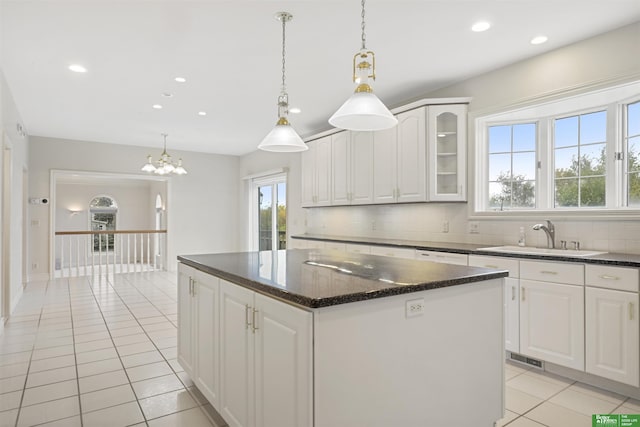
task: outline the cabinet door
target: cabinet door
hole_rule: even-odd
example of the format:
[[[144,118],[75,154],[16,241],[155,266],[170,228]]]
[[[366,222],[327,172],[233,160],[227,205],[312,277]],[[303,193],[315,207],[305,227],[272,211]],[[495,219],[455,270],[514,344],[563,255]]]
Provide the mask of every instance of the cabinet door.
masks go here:
[[[252,319],[253,292],[224,280],[220,280],[220,346],[221,352],[220,365],[221,379],[220,402],[220,411],[222,416],[231,427],[245,427],[254,425],[254,393],[253,346],[254,338],[251,327]]]
[[[398,123],[397,128],[397,165],[396,169],[397,183],[396,202],[417,202],[426,200],[426,164],[425,107],[397,114]]]
[[[331,167],[332,171],[331,176],[332,185],[331,190],[331,204],[336,205],[346,205],[350,204],[350,175],[351,171],[350,158],[350,142],[349,138],[350,132],[346,131],[335,134],[331,136]]]
[[[394,203],[396,192],[396,166],[396,150],[397,132],[395,127],[390,129],[373,132],[373,191],[374,203]]]
[[[350,154],[351,174],[351,194],[350,200],[351,204],[371,204],[373,201],[373,185],[374,179],[373,170],[374,166],[373,161],[374,152],[373,141],[373,132],[351,132],[351,150]]]
[[[315,185],[316,165],[315,161],[316,147],[315,141],[307,143],[309,149],[301,153],[301,203],[302,207],[310,207],[314,206],[315,196]]]
[[[323,138],[316,140],[316,154],[315,158],[316,166],[316,199],[315,206],[326,206],[331,204],[331,135]]]
[[[193,339],[194,332],[193,319],[193,298],[191,294],[191,280],[196,274],[196,270],[183,264],[178,264],[178,323],[177,346],[178,354],[177,358],[179,363],[188,375],[193,379],[195,356],[194,358]]]
[[[518,353],[520,352],[520,331],[519,308],[519,280],[512,278],[505,278],[504,287],[505,317],[504,318],[505,348],[506,350]]]
[[[255,294],[255,306],[257,310],[255,339],[256,427],[295,427],[312,425],[312,359],[311,342],[312,314],[259,294]]]
[[[198,272],[194,289],[195,313],[195,344],[196,350],[195,359],[196,363],[195,376],[192,377],[195,384],[211,404],[217,407],[219,403],[219,390],[220,386],[219,369],[219,278],[210,275]]]
[[[594,374],[637,387],[639,386],[639,345],[640,335],[638,316],[638,294],[634,292],[627,292],[587,287],[585,291],[586,295],[586,371]]]
[[[466,182],[466,105],[443,105],[428,107],[428,135],[427,140],[429,162],[428,160],[429,201],[462,201],[466,200],[465,186]]]
[[[584,286],[579,286],[542,282],[520,279],[520,352],[526,355],[579,370],[584,370]]]

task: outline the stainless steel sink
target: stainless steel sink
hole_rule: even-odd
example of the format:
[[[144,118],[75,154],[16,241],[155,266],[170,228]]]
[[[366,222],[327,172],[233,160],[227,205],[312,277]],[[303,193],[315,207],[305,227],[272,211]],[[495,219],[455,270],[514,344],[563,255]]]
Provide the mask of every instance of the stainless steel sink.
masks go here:
[[[498,246],[494,247],[490,247],[478,248],[480,250],[503,253],[509,253],[531,255],[551,255],[567,257],[579,257],[577,258],[606,254],[607,252],[600,251],[586,250],[555,249],[531,247],[509,246]]]

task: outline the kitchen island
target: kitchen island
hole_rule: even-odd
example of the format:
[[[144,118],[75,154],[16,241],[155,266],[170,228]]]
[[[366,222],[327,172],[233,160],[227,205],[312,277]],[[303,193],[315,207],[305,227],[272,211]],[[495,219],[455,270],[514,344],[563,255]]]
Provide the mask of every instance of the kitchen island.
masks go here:
[[[503,279],[508,272],[367,255],[315,250],[290,250],[284,251],[179,256],[178,320],[178,361],[197,386],[230,426],[352,427],[399,426],[415,427],[466,426],[490,426],[503,415],[504,400]]]

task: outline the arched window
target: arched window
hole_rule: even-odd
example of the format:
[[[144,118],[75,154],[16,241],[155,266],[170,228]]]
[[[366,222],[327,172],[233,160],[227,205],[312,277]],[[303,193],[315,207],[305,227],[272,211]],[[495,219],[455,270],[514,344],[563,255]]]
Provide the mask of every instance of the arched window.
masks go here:
[[[101,195],[93,198],[90,203],[89,209],[90,231],[103,231],[116,230],[116,223],[118,206],[115,200],[111,196]],[[93,251],[112,251],[114,247],[114,234],[93,234]]]

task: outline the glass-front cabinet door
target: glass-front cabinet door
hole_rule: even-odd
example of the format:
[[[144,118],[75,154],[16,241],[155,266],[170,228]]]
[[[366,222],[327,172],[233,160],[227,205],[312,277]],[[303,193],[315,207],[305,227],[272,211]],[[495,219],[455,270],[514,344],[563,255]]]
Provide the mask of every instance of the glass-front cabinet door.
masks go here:
[[[467,104],[455,104],[453,105],[437,105],[428,107],[428,147],[429,165],[428,169],[429,193],[428,197],[430,201],[466,201],[466,126]]]

